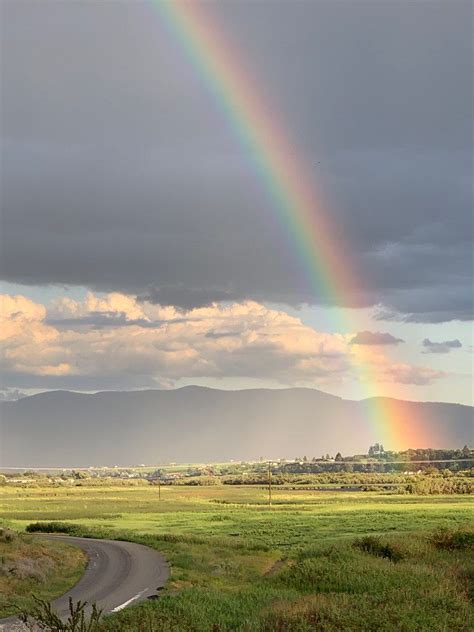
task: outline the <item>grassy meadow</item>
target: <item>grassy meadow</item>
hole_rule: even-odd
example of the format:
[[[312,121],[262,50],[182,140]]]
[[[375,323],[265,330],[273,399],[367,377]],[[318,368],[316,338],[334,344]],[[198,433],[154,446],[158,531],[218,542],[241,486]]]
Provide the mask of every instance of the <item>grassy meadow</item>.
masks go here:
[[[472,504],[468,495],[432,496],[398,495],[393,493],[318,491],[274,488],[272,506],[267,505],[267,491],[264,486],[162,487],[160,500],[157,486],[95,486],[79,485],[70,487],[0,487],[0,516],[9,527],[20,532],[33,522],[63,521],[71,533],[134,540],[161,550],[171,563],[172,577],[159,600],[131,608],[104,620],[101,630],[144,631],[269,631],[277,630],[366,631],[470,631],[474,623],[471,598],[474,567],[472,552]]]

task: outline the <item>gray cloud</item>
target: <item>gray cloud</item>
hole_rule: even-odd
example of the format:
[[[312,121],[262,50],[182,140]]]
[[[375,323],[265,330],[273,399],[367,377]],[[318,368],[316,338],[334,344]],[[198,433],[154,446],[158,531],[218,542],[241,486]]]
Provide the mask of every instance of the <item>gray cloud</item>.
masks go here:
[[[91,312],[85,316],[66,318],[48,318],[46,321],[47,324],[60,329],[74,329],[82,327],[90,327],[94,329],[102,329],[112,327],[122,327],[131,324],[137,324],[137,322],[128,320],[125,313],[111,312]],[[140,319],[140,326],[145,326],[150,323]]]
[[[391,306],[378,306],[374,311],[376,319],[409,322],[426,322],[439,323],[454,320],[471,320],[473,312],[473,301],[471,297],[471,292],[461,285],[451,287],[442,285],[428,288],[412,289],[394,292],[394,296],[390,298]],[[405,313],[401,313],[402,308]]]
[[[250,298],[289,304],[323,304],[329,300],[322,292],[314,292],[305,266],[285,227],[281,226],[253,166],[252,157],[240,146],[215,102],[147,2],[109,3],[5,2],[2,7],[5,27],[2,40],[2,126],[4,136],[2,170],[2,275],[5,280],[30,284],[65,284],[136,293],[151,301],[188,308],[217,301]],[[472,213],[470,129],[472,106],[470,3],[412,3],[395,0],[380,3],[360,2],[276,3],[270,11],[266,3],[211,3],[207,8],[219,20],[244,61],[255,73],[267,102],[277,104],[291,139],[300,146],[327,198],[332,222],[346,234],[367,293],[354,299],[358,304],[379,305],[394,319],[435,322],[471,318],[470,280]]]
[[[429,353],[444,354],[448,353],[453,349],[457,349],[462,347],[462,343],[457,339],[440,342],[433,342],[429,339],[425,338],[422,343],[424,349],[423,353]]]
[[[161,327],[166,323],[182,323],[191,321],[195,322],[200,319],[194,318],[176,318],[165,321],[161,320],[129,319],[124,312],[103,312],[91,312],[85,316],[76,317],[54,318],[47,318],[46,323],[59,329],[73,329],[85,327],[89,327],[93,329],[99,329],[138,326],[145,329],[157,329]]]
[[[205,338],[217,339],[233,337],[239,337],[241,334],[241,332],[237,331],[222,332],[214,331],[210,331],[205,334]]]
[[[174,305],[186,310],[195,307],[199,307],[208,306],[215,302],[230,301],[240,298],[230,292],[218,289],[206,288],[188,288],[176,286],[172,287],[153,288],[145,295],[138,298],[142,301],[146,301],[154,304],[169,305]]]
[[[395,337],[389,333],[376,332],[366,331],[361,331],[356,334],[351,340],[351,344],[368,345],[397,345],[404,342],[404,340]]]

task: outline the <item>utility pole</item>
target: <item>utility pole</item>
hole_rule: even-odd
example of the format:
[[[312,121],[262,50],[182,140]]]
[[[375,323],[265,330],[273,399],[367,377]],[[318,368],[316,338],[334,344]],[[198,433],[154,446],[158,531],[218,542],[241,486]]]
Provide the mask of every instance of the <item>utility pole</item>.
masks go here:
[[[271,506],[272,504],[272,482],[271,475],[272,477],[271,468],[271,464],[272,463],[268,462],[268,505]]]

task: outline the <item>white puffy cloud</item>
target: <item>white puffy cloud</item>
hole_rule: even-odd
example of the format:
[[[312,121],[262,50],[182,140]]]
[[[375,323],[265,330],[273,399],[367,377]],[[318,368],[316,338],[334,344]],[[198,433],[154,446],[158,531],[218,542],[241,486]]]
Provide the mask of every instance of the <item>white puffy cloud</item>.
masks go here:
[[[379,350],[350,344],[354,334],[343,335],[319,332],[303,323],[299,318],[253,301],[227,304],[217,304],[185,311],[141,301],[129,295],[113,293],[104,296],[88,293],[83,301],[64,298],[58,300],[48,309],[24,297],[3,295],[2,300],[2,316],[3,352],[6,372],[36,376],[85,376],[89,378],[109,376],[129,377],[135,385],[143,377],[143,383],[170,384],[181,378],[204,378],[253,377],[285,384],[328,385],[351,379],[355,368],[375,367],[371,379],[377,381],[424,384],[442,375],[428,369],[393,363]]]

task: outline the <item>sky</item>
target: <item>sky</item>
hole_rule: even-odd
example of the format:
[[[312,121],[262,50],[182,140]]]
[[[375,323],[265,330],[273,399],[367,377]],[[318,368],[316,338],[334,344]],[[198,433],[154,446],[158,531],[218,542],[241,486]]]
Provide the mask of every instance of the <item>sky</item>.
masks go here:
[[[371,393],[412,399],[472,403],[472,51],[470,2],[385,0],[206,2],[204,6],[241,72],[252,79],[259,100],[271,108],[323,201],[328,215],[346,239],[333,239],[329,247],[337,259],[353,262],[365,298],[356,304],[352,292],[334,297],[308,283],[308,272],[297,245],[279,219],[248,149],[242,144],[211,90],[165,22],[157,1],[2,1],[1,85],[1,277],[2,399],[14,399],[25,393],[62,388],[77,390],[171,388],[192,383],[225,388],[308,386],[358,400],[368,392],[356,367],[361,354],[371,366]]]

